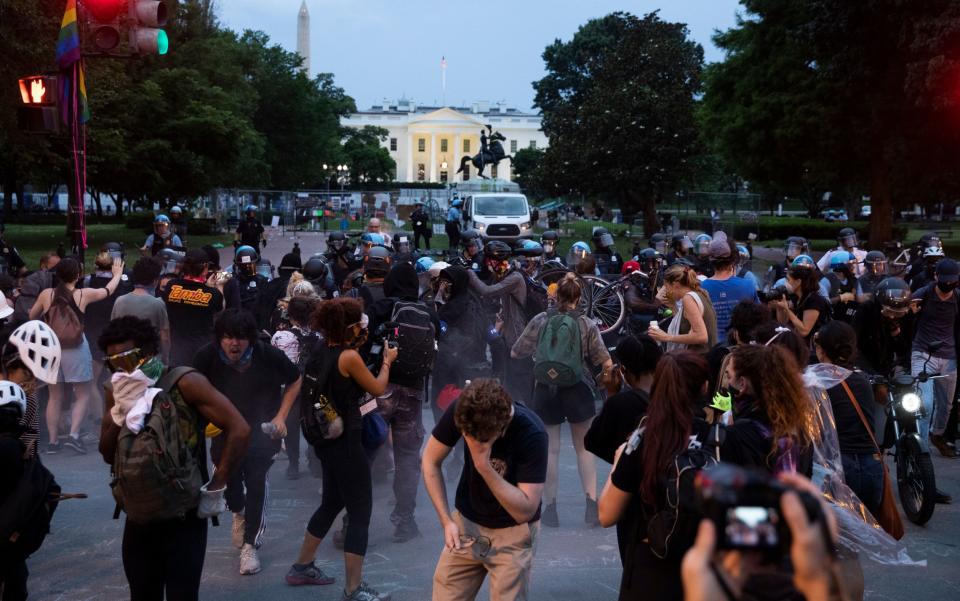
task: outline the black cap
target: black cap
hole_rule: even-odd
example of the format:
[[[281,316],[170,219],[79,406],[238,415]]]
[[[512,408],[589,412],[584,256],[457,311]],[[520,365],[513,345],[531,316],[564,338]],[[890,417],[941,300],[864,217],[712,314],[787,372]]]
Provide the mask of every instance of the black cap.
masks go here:
[[[279,266],[279,270],[300,270],[302,267],[302,262],[299,255],[292,253],[288,253],[283,256]]]
[[[937,263],[935,269],[935,274],[939,282],[957,282],[960,278],[960,264],[949,258],[944,258]]]
[[[211,264],[212,262],[206,251],[202,249],[194,249],[187,251],[183,262],[188,265],[195,265],[197,266],[205,264]]]

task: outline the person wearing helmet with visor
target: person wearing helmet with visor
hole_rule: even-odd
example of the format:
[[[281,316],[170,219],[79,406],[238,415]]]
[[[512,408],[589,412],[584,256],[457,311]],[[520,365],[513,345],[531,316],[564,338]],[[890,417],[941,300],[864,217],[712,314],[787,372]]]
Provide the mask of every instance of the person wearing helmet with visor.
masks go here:
[[[584,260],[593,256],[589,245],[583,241],[578,241],[572,245],[567,254],[566,263],[569,269],[576,270],[578,265]]]
[[[620,275],[623,263],[622,257],[617,253],[613,236],[607,228],[601,227],[594,227],[592,234],[592,241],[594,248],[594,257],[597,263],[597,268],[601,276]]]
[[[361,236],[360,243],[356,248],[354,254],[355,259],[359,260],[361,264],[372,247],[379,246],[387,247],[387,242],[386,238],[383,234],[370,232],[364,232]]]
[[[510,359],[509,350],[523,332],[527,322],[525,312],[527,290],[525,278],[521,273],[510,268],[511,249],[507,243],[497,240],[487,242],[484,248],[484,260],[492,278],[492,283],[486,285],[472,270],[468,270],[471,288],[485,300],[499,300],[500,308],[497,318],[502,321],[501,336],[491,346],[496,375],[502,378],[509,393],[514,400],[530,401],[532,389],[532,363],[527,359]]]
[[[414,262],[418,256],[415,252],[414,247],[406,233],[398,232],[392,236],[392,246],[394,253],[394,258],[395,262]]]
[[[329,234],[327,240],[327,248],[325,255],[328,264],[332,271],[335,284],[338,288],[343,286],[345,280],[348,274],[358,269],[362,266],[362,258],[355,255],[348,242],[347,236],[342,231],[336,231]]]
[[[558,252],[559,240],[560,238],[558,233],[553,230],[547,230],[542,233],[540,241],[544,251],[543,256],[543,262],[555,262],[563,264],[563,259]]]
[[[854,276],[853,255],[842,251],[834,252],[831,259],[830,270],[821,278],[820,283],[821,294],[829,300],[832,306],[832,315],[834,319],[848,323],[852,322],[863,296],[858,279]]]
[[[187,240],[187,227],[186,216],[182,208],[178,205],[174,205],[170,210],[171,224],[171,228],[174,235],[180,238],[183,245],[186,246]]]
[[[693,248],[693,243],[687,235],[683,234],[675,234],[671,240],[671,250],[666,256],[666,263],[665,267],[669,267],[679,260],[689,256]]]
[[[257,272],[259,257],[257,250],[250,246],[242,245],[235,252],[233,274],[238,283],[240,290],[240,302],[242,308],[255,314],[260,302],[260,294],[266,287],[269,282],[265,277]]]
[[[244,211],[244,219],[240,221],[235,231],[234,247],[247,246],[259,250],[261,246],[266,247],[267,243],[264,226],[257,216],[257,206],[251,204],[246,207]]]
[[[902,279],[891,277],[880,282],[874,290],[872,298],[863,303],[856,315],[852,324],[857,336],[858,353],[856,362],[858,367],[870,373],[887,377],[896,371],[909,374],[910,366],[911,348],[915,331],[915,316],[911,310],[911,292],[909,286]]]
[[[516,251],[518,258],[518,266],[527,279],[533,281],[537,276],[540,270],[543,248],[541,244],[532,240],[524,240],[520,244]]]
[[[858,277],[863,274],[863,263],[866,257],[867,251],[862,249],[858,248],[858,239],[856,231],[853,228],[845,227],[838,232],[837,238],[838,244],[837,248],[826,252],[822,258],[817,262],[817,266],[823,274],[829,271],[833,254],[844,251],[854,256],[854,270],[853,275]]]
[[[781,285],[786,276],[786,273],[792,263],[799,255],[810,255],[809,245],[806,238],[797,236],[791,236],[785,241],[783,249],[784,257],[784,261],[772,264],[768,269],[765,276],[764,287],[764,291],[767,292],[776,287]]]
[[[366,307],[370,307],[376,302],[386,297],[383,287],[384,281],[392,265],[393,261],[390,251],[383,245],[371,247],[364,258],[363,271],[363,282],[357,294],[364,302]]]
[[[760,291],[760,282],[756,275],[752,272],[752,260],[751,253],[747,246],[738,244],[736,247],[739,257],[739,266],[736,275],[751,282],[756,290]]]
[[[866,254],[864,265],[864,274],[858,279],[862,292],[865,301],[869,299],[878,285],[890,276],[887,272],[887,257],[882,251],[871,251]]]
[[[924,249],[922,256],[922,264],[915,269],[907,280],[910,284],[911,290],[915,291],[929,285],[935,281],[935,267],[945,256],[944,251],[939,246],[932,246]]]
[[[793,328],[797,335],[805,339],[808,345],[812,345],[812,339],[821,326],[830,319],[831,307],[829,302],[821,293],[816,263],[807,255],[799,255],[791,264],[786,276],[784,284],[786,288],[797,300],[792,305],[786,297],[768,302],[776,311],[778,321]]]
[[[694,259],[694,268],[698,275],[708,278],[713,276],[714,272],[713,266],[710,260],[709,251],[710,245],[713,239],[709,234],[701,234],[694,238],[692,252]]]
[[[155,217],[153,224],[153,232],[148,236],[142,249],[143,252],[155,257],[163,248],[174,248],[182,251],[183,245],[182,241],[177,235],[173,233],[171,219],[166,215],[160,214]]]
[[[656,233],[648,240],[648,247],[654,250],[661,255],[665,255],[667,252],[667,246],[668,246],[666,234],[662,233]]]
[[[466,268],[479,273],[484,271],[484,265],[482,249],[482,238],[480,234],[477,230],[471,228],[463,231],[460,235],[460,245],[464,248],[456,257],[450,260],[450,264]]]

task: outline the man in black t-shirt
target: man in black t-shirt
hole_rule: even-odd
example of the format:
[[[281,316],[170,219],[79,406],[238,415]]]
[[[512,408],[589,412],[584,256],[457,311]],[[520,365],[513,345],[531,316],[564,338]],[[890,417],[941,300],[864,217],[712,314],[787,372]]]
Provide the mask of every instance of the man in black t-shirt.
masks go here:
[[[258,330],[254,316],[245,310],[229,309],[218,318],[215,327],[214,340],[199,350],[193,360],[193,367],[206,376],[214,387],[232,402],[250,427],[249,444],[236,472],[228,480],[225,496],[228,508],[233,512],[232,542],[240,551],[240,574],[245,575],[258,573],[261,568],[257,552],[265,526],[267,474],[273,462],[273,456],[280,451],[282,438],[286,435],[286,419],[301,388],[301,376],[299,370],[282,351],[258,341]],[[211,456],[216,463],[223,448],[216,436],[211,445]]]
[[[235,231],[234,247],[238,247],[244,245],[250,246],[259,252],[261,244],[266,248],[266,239],[264,235],[265,230],[263,224],[256,218],[257,207],[253,205],[248,205],[245,210],[245,219],[239,223]]]
[[[189,365],[197,349],[212,340],[214,319],[224,308],[224,297],[221,289],[206,285],[209,270],[207,254],[202,250],[195,249],[187,252],[183,265],[181,277],[170,281],[163,291],[162,296],[166,306],[171,329],[171,349],[170,358],[171,366]]]
[[[527,599],[536,538],[539,528],[541,497],[546,475],[548,440],[544,426],[538,417],[522,404],[515,404],[495,380],[482,379],[472,382],[442,416],[425,447],[422,464],[426,487],[444,529],[445,550],[441,554],[434,576],[433,601],[464,598],[479,589],[487,573],[493,574],[489,584],[491,599]],[[456,493],[456,512],[450,513],[441,465],[461,436],[466,446],[464,466]]]

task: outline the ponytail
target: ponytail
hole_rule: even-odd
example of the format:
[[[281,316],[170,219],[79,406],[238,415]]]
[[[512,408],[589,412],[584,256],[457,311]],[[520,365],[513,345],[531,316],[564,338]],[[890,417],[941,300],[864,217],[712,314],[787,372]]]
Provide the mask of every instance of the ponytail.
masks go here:
[[[574,273],[568,273],[557,283],[557,299],[561,308],[568,307],[575,307],[579,304],[582,294],[583,283]]]
[[[677,263],[668,268],[664,274],[664,281],[671,283],[678,283],[694,291],[700,292],[701,287],[700,282],[694,269],[688,265]]]

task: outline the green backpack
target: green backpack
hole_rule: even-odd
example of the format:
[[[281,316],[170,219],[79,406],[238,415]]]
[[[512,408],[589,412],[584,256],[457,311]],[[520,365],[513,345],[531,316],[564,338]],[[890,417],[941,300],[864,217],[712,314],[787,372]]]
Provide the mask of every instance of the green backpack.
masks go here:
[[[572,386],[581,381],[583,375],[581,349],[581,336],[578,321],[575,317],[567,314],[551,313],[540,332],[535,352],[534,377],[538,383],[550,386],[567,387]]]
[[[123,510],[131,521],[137,523],[149,523],[185,517],[198,507],[206,468],[199,462],[196,449],[205,442],[196,411],[185,402],[175,386],[184,375],[195,370],[185,367],[179,367],[171,370],[160,379],[155,386],[163,391],[154,396],[152,407],[140,432],[135,434],[124,425],[118,436],[111,486],[118,508]]]

